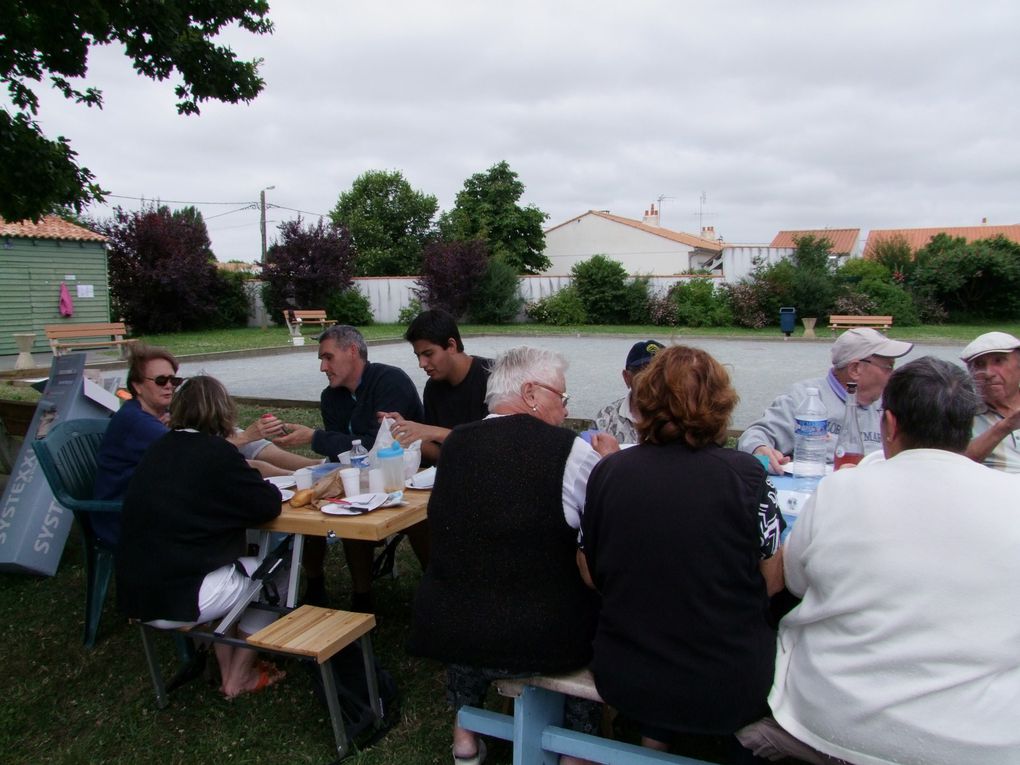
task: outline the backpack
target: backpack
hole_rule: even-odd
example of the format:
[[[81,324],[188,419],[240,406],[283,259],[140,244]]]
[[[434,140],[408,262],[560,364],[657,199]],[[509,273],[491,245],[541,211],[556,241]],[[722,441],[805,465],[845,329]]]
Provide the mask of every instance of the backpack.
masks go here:
[[[365,673],[363,654],[360,644],[356,641],[334,656],[332,663],[333,677],[347,738],[359,749],[378,741],[399,720],[399,694],[397,686],[391,674],[374,661],[374,666],[379,694],[383,709],[383,715],[377,726],[370,704]],[[312,673],[312,683],[319,702],[326,706],[325,692],[319,665],[307,665]]]

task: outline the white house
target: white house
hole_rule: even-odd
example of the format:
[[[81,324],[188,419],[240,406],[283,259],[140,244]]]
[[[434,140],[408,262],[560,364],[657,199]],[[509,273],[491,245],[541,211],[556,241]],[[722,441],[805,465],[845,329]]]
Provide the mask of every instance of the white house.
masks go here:
[[[703,237],[659,227],[659,212],[652,206],[641,221],[611,214],[607,211],[591,210],[545,231],[545,253],[552,265],[543,273],[551,275],[568,275],[575,264],[598,254],[603,254],[622,263],[629,274],[668,276],[691,272],[718,258],[723,248],[722,239],[715,239],[713,228],[704,228]]]

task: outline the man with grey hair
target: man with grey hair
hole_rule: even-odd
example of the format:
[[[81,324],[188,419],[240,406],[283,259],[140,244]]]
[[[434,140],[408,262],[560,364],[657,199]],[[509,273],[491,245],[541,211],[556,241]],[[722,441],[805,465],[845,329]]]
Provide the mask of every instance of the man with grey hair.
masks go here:
[[[967,450],[967,456],[992,468],[1012,473],[1020,473],[1020,339],[1003,332],[989,332],[980,336],[966,346],[961,355],[983,400],[982,410],[974,417],[973,438]]]
[[[352,448],[352,441],[359,438],[367,450],[372,448],[380,426],[378,412],[397,412],[407,420],[420,421],[423,416],[422,404],[414,385],[406,373],[397,367],[369,362],[365,339],[356,328],[348,325],[334,325],[318,336],[320,369],[327,377],[328,385],[321,393],[320,407],[324,428],[315,429],[299,424],[288,424],[290,433],[274,441],[287,448],[310,444],[314,451],[336,462],[339,454]],[[375,609],[371,594],[373,543],[344,539],[343,544],[351,574],[353,591],[352,610],[371,611]],[[304,560],[308,581],[303,602],[324,606],[326,599],[322,562],[325,554],[325,543],[315,538],[306,543]],[[428,529],[424,521],[406,530],[423,568],[428,562]]]
[[[833,461],[837,438],[845,418],[846,384],[852,381],[857,384],[857,418],[866,454],[882,448],[879,430],[880,408],[878,403],[885,385],[895,366],[895,359],[909,353],[914,344],[890,339],[872,328],[855,328],[845,332],[834,343],[831,350],[831,368],[824,377],[801,381],[775,399],[762,416],[747,428],[738,440],[738,449],[749,453],[769,456],[769,472],[781,475],[784,471],[783,465],[790,462],[794,447],[795,412],[807,397],[806,388],[816,388],[827,411],[828,446],[827,462]]]
[[[738,738],[758,755],[774,760],[787,755],[811,763],[839,762],[910,765],[1013,764],[1020,749],[1020,727],[1016,723],[1016,702],[1020,695],[1020,621],[1016,617],[1016,583],[1020,578],[1020,525],[1016,521],[1017,477],[986,469],[964,456],[980,400],[966,371],[952,363],[927,356],[907,364],[892,375],[884,391],[881,430],[886,459],[863,468],[840,471],[824,479],[804,507],[783,549],[786,587],[803,600],[780,621],[776,670],[769,702],[773,715],[739,731]]]

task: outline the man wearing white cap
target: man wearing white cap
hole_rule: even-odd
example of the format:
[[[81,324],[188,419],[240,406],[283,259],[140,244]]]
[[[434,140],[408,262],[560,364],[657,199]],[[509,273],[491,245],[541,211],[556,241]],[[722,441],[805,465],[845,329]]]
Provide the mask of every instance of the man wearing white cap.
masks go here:
[[[972,440],[966,452],[967,456],[997,470],[1020,474],[1020,339],[1003,332],[989,332],[978,337],[964,348],[960,358],[966,363],[986,408],[975,416]]]
[[[831,349],[832,367],[825,376],[795,383],[789,391],[778,396],[761,417],[745,430],[738,442],[738,449],[749,453],[769,456],[769,472],[779,474],[783,472],[783,465],[789,462],[794,448],[795,412],[807,397],[806,388],[817,388],[828,415],[828,461],[833,462],[836,441],[845,417],[846,383],[857,382],[858,420],[866,454],[883,448],[879,427],[881,416],[879,400],[895,365],[895,359],[906,355],[913,347],[912,343],[890,339],[872,328],[856,328],[847,331],[836,340]]]

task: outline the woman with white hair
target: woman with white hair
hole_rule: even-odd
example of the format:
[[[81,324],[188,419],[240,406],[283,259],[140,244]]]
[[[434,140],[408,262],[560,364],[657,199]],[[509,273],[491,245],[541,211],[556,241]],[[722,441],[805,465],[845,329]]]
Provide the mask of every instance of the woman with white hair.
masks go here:
[[[584,584],[577,567],[577,539],[588,476],[601,455],[619,449],[614,437],[596,433],[591,446],[561,426],[568,413],[564,358],[552,351],[518,346],[495,360],[488,383],[486,401],[490,414],[486,419],[454,428],[444,443],[428,511],[433,553],[415,599],[410,652],[447,664],[447,697],[455,711],[463,705],[481,706],[489,683],[495,678],[564,672],[585,666],[591,660],[591,643],[597,620],[597,597]],[[478,764],[484,757],[484,745],[472,732],[454,725],[453,754],[458,765]],[[567,726],[590,733],[597,729],[598,707],[591,702],[569,697],[566,710]]]

